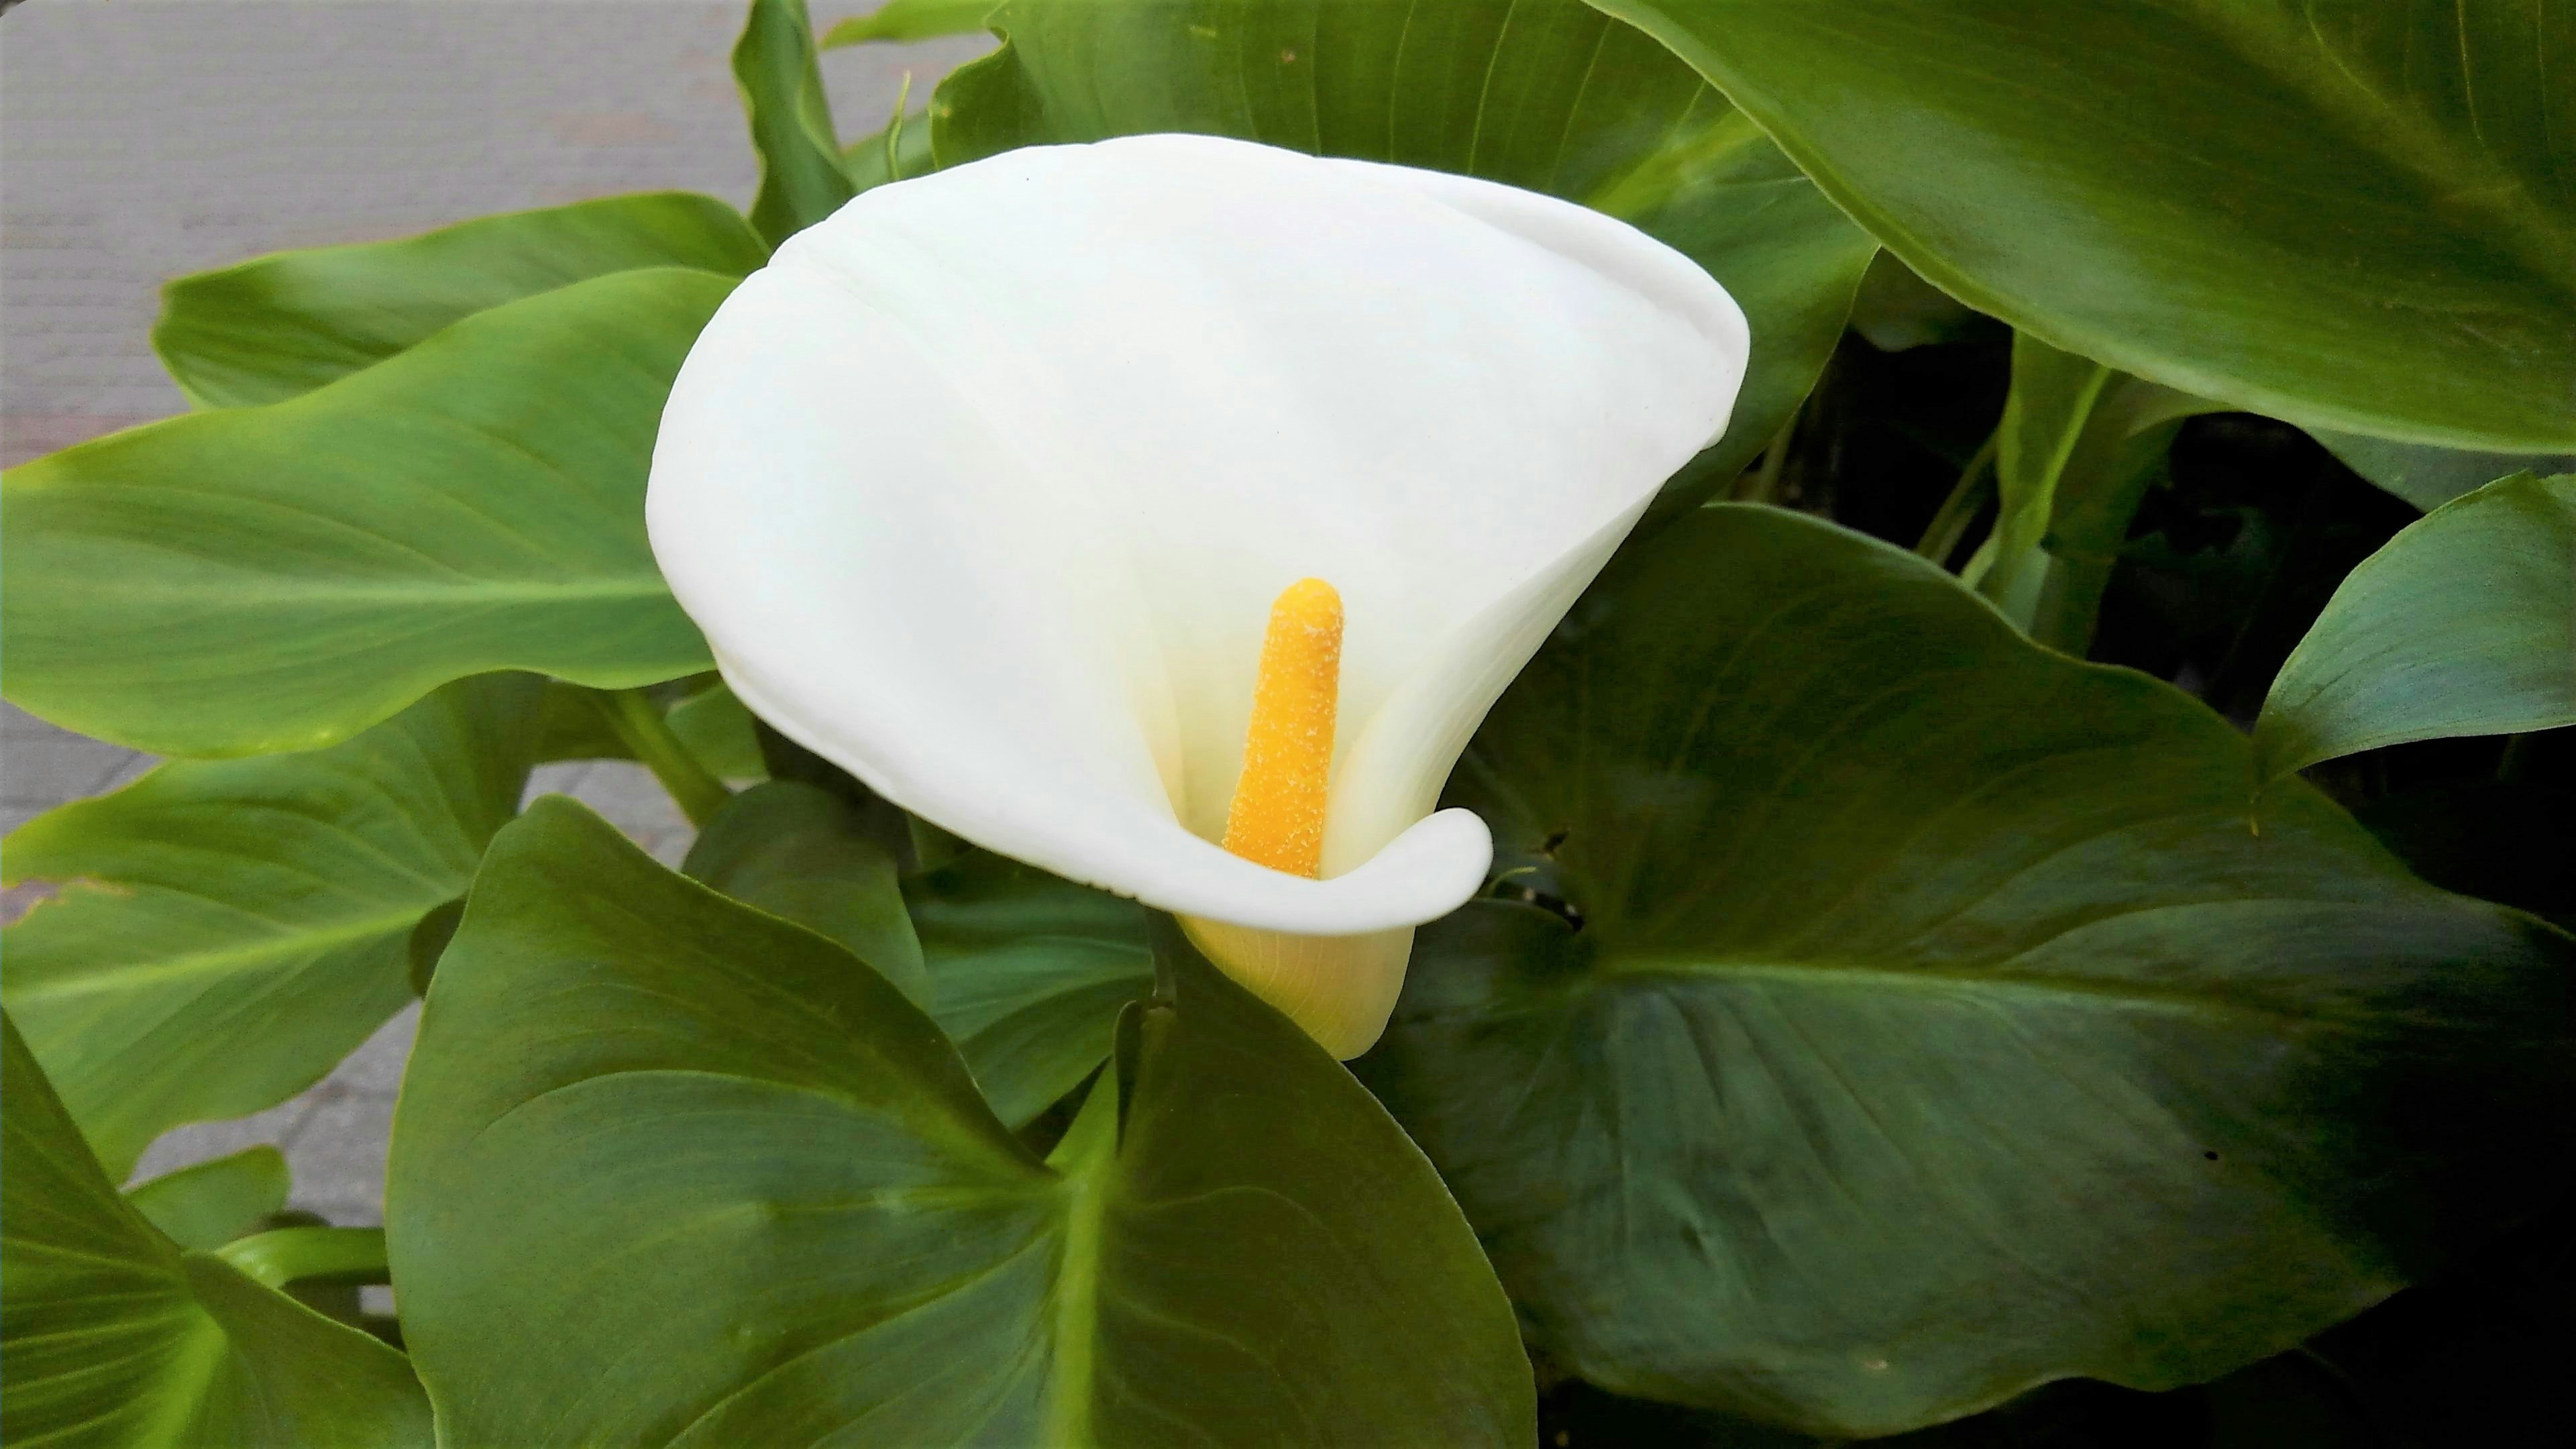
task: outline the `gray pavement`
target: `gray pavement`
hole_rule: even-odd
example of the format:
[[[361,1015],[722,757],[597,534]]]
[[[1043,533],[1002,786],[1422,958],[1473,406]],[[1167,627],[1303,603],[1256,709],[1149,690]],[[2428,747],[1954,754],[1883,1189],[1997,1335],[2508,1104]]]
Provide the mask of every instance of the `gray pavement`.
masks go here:
[[[693,188],[747,205],[756,180],[727,59],[744,8],[731,0],[29,0],[0,19],[0,465],[185,409],[147,346],[160,281],[277,249],[395,237],[480,214],[636,190]],[[417,1010],[404,1012],[312,1092],[255,1117],[177,1129],[145,1154],[139,1177],[264,1141],[281,1144],[296,1172],[295,1204],[345,1224],[380,1221],[385,1134]],[[134,779],[151,760],[0,708],[0,828]],[[942,73],[989,42],[963,39],[829,52],[822,65],[844,137],[881,126],[908,70],[917,106]],[[690,841],[687,824],[638,766],[601,763],[547,766],[530,789],[580,797],[672,862]],[[879,0],[811,0],[818,29]],[[4,910],[14,920],[30,892],[13,890]]]

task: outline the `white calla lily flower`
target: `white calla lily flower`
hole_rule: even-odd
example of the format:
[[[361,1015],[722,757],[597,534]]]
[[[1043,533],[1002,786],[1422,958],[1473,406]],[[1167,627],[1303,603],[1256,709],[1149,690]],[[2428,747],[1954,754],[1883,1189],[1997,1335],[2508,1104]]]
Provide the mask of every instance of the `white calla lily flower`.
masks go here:
[[[1482,821],[1435,801],[1473,729],[1673,472],[1723,430],[1747,360],[1747,324],[1724,290],[1686,258],[1604,214],[1492,183],[1191,135],[1023,150],[869,192],[789,242],[722,305],[678,374],[653,458],[647,513],[656,559],[741,699],[776,728],[906,809],[980,846],[1176,914],[1209,957],[1345,1058],[1368,1048],[1392,1011],[1416,925],[1452,911],[1483,887],[1492,845]]]

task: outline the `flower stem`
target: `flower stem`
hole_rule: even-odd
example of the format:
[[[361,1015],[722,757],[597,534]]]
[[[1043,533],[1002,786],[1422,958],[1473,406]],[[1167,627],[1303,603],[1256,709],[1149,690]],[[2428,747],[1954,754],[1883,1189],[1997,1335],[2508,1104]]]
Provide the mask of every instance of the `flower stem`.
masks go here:
[[[1959,479],[1934,515],[1915,551],[1918,555],[1945,566],[1992,490],[1992,466],[2000,433],[1988,435],[1963,470]]]
[[[1806,405],[1803,400],[1791,412],[1765,451],[1749,480],[1739,486],[1735,501],[1761,503],[1777,503],[1780,477]]]
[[[302,1226],[278,1229],[239,1239],[216,1250],[216,1255],[247,1276],[272,1288],[292,1282],[320,1278],[355,1284],[389,1282],[384,1230]]]
[[[591,697],[616,735],[656,777],[694,826],[702,828],[732,799],[730,790],[704,768],[673,733],[663,715],[646,692],[639,689],[596,691]]]

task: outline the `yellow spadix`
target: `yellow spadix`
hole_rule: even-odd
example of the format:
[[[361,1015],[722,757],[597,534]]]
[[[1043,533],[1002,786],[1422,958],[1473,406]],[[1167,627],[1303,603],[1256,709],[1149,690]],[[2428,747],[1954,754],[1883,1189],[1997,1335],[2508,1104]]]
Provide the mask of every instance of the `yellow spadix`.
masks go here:
[[[1272,606],[1259,662],[1252,713],[1247,728],[1243,766],[1229,812],[1222,843],[1228,851],[1270,868],[1311,879],[1319,876],[1339,685],[1344,616],[1339,592],[1322,579],[1305,578],[1283,591]]]

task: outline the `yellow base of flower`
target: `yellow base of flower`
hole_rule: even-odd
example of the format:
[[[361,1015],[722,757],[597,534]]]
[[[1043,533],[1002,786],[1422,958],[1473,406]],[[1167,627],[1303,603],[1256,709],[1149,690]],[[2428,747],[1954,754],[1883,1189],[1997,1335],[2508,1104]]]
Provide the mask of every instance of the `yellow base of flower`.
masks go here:
[[[1289,1017],[1337,1058],[1347,1060],[1365,1053],[1382,1034],[1400,992],[1413,940],[1413,927],[1341,937],[1295,935],[1182,916],[1180,923],[1194,946],[1229,977]]]

